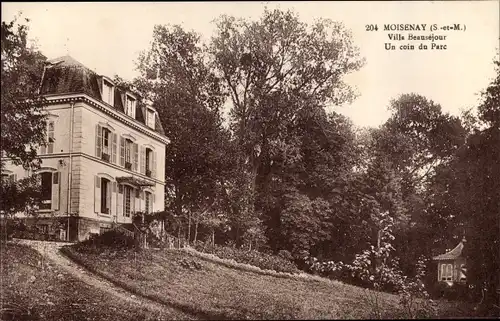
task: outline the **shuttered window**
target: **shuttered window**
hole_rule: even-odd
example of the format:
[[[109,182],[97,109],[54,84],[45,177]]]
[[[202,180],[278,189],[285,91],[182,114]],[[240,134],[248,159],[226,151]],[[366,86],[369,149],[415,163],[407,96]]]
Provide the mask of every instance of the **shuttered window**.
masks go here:
[[[39,208],[43,210],[59,210],[60,196],[60,180],[61,182],[60,172],[43,172],[39,174],[41,187],[41,195]]]

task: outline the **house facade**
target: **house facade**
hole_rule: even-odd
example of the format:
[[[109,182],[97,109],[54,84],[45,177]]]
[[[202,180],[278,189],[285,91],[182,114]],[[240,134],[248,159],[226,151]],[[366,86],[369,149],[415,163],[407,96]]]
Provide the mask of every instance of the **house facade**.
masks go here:
[[[433,260],[437,261],[437,269],[438,267],[437,276],[437,281],[447,282],[450,286],[454,283],[466,283],[466,261],[464,256],[462,256],[462,251],[466,242],[464,238],[456,247],[449,251],[445,253],[434,257]]]
[[[44,71],[40,91],[47,100],[47,111],[49,115],[47,125],[47,146],[40,147],[41,168],[27,171],[20,166],[14,166],[7,160],[2,178],[18,179],[31,175],[40,175],[43,194],[37,219],[26,217],[19,213],[27,222],[36,224],[44,231],[55,234],[57,239],[74,241],[87,239],[92,233],[101,233],[116,224],[130,224],[135,212],[151,212],[164,210],[165,164],[165,149],[169,141],[165,135],[156,111],[151,105],[141,103],[139,94],[119,87],[109,78],[95,73],[68,55],[49,62]]]

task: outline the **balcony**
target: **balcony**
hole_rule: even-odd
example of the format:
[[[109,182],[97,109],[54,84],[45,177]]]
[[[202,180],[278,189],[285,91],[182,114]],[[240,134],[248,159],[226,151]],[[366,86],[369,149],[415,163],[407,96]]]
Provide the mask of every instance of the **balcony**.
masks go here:
[[[110,155],[106,153],[102,153],[101,158],[103,160],[107,162],[110,162]]]
[[[130,162],[125,162],[125,168],[128,170],[132,170],[132,163]]]
[[[146,171],[146,176],[151,177],[152,177],[152,171],[148,169]]]

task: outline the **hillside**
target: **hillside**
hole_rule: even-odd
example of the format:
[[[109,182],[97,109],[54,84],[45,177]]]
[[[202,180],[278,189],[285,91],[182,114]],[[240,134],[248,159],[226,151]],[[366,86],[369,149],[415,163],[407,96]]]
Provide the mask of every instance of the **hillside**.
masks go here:
[[[72,246],[63,248],[64,253],[89,269],[132,292],[166,304],[206,319],[361,319],[372,318],[374,310],[373,296],[366,289],[318,278],[285,278],[232,268],[188,252],[176,250],[153,250],[138,252],[119,250],[110,250],[88,251]],[[386,318],[404,317],[398,306],[398,297],[390,294],[379,293],[381,315]],[[455,303],[439,302],[439,317],[464,316],[463,312],[459,311]]]

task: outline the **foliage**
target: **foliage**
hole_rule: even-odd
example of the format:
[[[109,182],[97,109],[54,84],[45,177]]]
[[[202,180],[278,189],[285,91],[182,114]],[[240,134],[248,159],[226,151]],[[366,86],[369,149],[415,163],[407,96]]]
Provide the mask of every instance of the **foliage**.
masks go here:
[[[309,262],[311,270],[344,278],[343,280],[371,288],[375,291],[366,291],[368,301],[373,310],[373,317],[378,319],[382,318],[381,299],[380,291],[397,292],[400,298],[399,302],[405,317],[412,318],[433,315],[435,312],[433,302],[428,300],[429,296],[424,287],[423,279],[425,275],[425,263],[422,258],[417,264],[417,272],[415,276],[410,278],[404,275],[399,266],[399,259],[391,255],[395,250],[392,244],[394,237],[392,233],[394,222],[393,218],[387,213],[381,213],[378,217],[377,225],[379,229],[377,246],[372,246],[356,256],[352,263],[335,262],[331,261],[325,262],[320,262],[315,258],[306,258]]]
[[[136,248],[136,242],[134,238],[118,230],[113,229],[100,234],[93,235],[88,239],[75,245],[78,251],[92,251],[98,249],[101,251],[107,248],[116,249],[116,250],[123,249],[129,249]]]
[[[151,101],[158,112],[160,120],[167,136],[171,142],[166,150],[165,158],[167,190],[166,197],[167,210],[171,210],[179,222],[182,220],[187,225],[184,231],[188,233],[187,237],[190,241],[193,237],[192,228],[193,222],[198,223],[215,211],[225,202],[227,180],[232,168],[231,164],[233,152],[232,145],[229,140],[229,132],[223,128],[220,110],[224,101],[224,96],[218,79],[204,62],[205,58],[199,36],[195,32],[183,30],[180,26],[156,25],[154,31],[150,49],[141,53],[137,66],[141,75],[133,84]],[[181,230],[181,223],[177,229]]]
[[[236,169],[240,174],[239,194],[240,210],[236,213],[255,220],[255,216],[261,216],[271,246],[276,250],[284,246],[299,248],[303,245],[284,245],[285,237],[279,234],[283,198],[287,191],[295,188],[304,193],[297,185],[301,183],[299,175],[307,171],[309,164],[314,167],[314,157],[307,157],[308,121],[314,130],[313,140],[322,140],[314,147],[318,150],[325,148],[325,157],[343,142],[335,139],[334,119],[328,120],[324,108],[327,103],[342,104],[354,96],[352,90],[343,83],[342,76],[357,69],[363,64],[348,32],[341,24],[326,20],[320,20],[311,25],[302,22],[296,14],[290,11],[266,10],[260,20],[252,21],[222,15],[216,22],[216,32],[208,48],[214,67],[230,97],[230,126],[237,149],[236,158]],[[317,165],[326,171],[327,164]],[[315,196],[309,198],[314,202]],[[324,159],[316,159],[319,163]],[[237,231],[243,227],[238,226]]]
[[[276,256],[256,251],[257,250],[248,250],[227,246],[213,246],[199,242],[195,244],[195,249],[202,252],[211,253],[223,259],[231,259],[237,262],[252,265],[267,270],[273,270],[279,272],[294,273],[298,273],[298,270],[294,263],[287,259],[281,256]]]
[[[38,88],[40,84],[45,58],[34,45],[30,45],[28,41],[28,26],[22,23],[26,23],[30,20],[25,18],[23,22],[18,22],[17,18],[9,23],[2,21],[1,32],[1,107],[1,126],[2,138],[0,146],[1,152],[11,159],[15,165],[21,165],[25,168],[39,165],[37,158],[37,149],[39,145],[45,145],[46,115],[43,109],[45,102],[44,98],[38,95]],[[2,160],[1,169],[5,165]]]
[[[4,180],[0,181],[0,209],[4,215],[11,216],[18,212],[22,212],[28,215],[33,215],[35,214],[41,199],[41,185],[38,176],[32,176],[15,181],[11,180]]]

